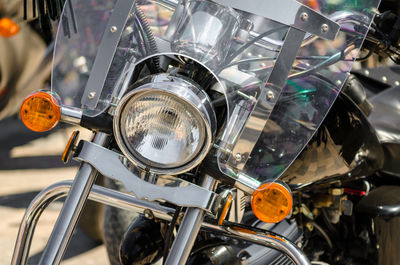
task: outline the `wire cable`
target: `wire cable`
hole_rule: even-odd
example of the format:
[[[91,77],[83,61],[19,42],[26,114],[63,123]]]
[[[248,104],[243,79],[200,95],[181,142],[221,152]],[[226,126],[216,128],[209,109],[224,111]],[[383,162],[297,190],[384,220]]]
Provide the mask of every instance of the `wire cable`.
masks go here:
[[[163,254],[163,264],[165,264],[166,259],[167,259],[172,239],[173,233],[173,231],[177,222],[177,220],[179,216],[182,209],[182,207],[176,207],[176,210],[169,226],[165,239]]]

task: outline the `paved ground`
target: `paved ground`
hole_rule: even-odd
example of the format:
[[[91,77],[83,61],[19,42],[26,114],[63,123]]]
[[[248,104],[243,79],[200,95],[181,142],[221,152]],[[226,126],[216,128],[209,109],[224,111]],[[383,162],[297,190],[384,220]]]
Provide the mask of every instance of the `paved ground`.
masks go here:
[[[61,180],[72,179],[76,171],[76,164],[66,166],[61,163],[60,156],[73,128],[59,128],[49,133],[40,134],[31,132],[24,127],[15,117],[0,122],[0,225],[0,265],[6,265],[10,264],[12,254],[19,225],[26,208],[37,193],[47,186]],[[94,241],[84,234],[78,226],[62,264],[68,265],[101,264],[109,264],[104,246],[100,243]],[[55,202],[44,212],[36,230],[30,253],[29,264],[37,264],[63,202]],[[83,137],[91,137],[87,132]]]

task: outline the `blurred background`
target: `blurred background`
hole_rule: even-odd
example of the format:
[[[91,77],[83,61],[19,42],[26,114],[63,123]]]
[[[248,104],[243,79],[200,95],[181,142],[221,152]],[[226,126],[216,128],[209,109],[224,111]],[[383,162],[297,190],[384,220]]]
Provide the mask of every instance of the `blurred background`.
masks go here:
[[[43,30],[36,19],[28,16],[24,21],[23,0],[0,0],[0,182],[0,265],[10,264],[18,229],[26,208],[34,197],[44,188],[56,182],[73,178],[77,169],[77,164],[72,162],[65,166],[61,160],[61,155],[72,131],[77,128],[61,125],[47,133],[36,133],[28,130],[19,119],[18,111],[23,99],[33,91],[49,88],[51,71],[52,41],[54,37],[54,31]],[[88,236],[78,226],[64,260],[63,264],[109,264],[105,249],[100,241]],[[62,205],[62,201],[53,203],[44,213],[38,224],[30,254],[29,264],[37,264]],[[91,134],[80,129],[82,138],[90,138]]]
[[[25,211],[34,197],[43,189],[53,183],[73,178],[77,169],[77,164],[72,162],[65,166],[61,160],[61,155],[72,131],[77,128],[69,127],[58,127],[49,133],[34,133],[25,128],[16,115],[0,121],[0,196],[0,265],[9,265],[10,263],[19,226]],[[108,264],[107,254],[102,242],[93,239],[83,232],[82,228],[78,226],[62,264]],[[38,264],[41,255],[62,205],[62,201],[57,201],[52,204],[43,214],[38,224],[30,253],[31,258],[28,264]],[[83,138],[89,138],[91,134],[80,129]]]

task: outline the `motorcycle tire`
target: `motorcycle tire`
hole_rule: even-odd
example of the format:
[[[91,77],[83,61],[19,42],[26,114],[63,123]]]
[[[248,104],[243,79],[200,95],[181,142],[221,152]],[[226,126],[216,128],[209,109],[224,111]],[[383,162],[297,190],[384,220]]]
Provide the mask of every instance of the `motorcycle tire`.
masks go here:
[[[103,223],[102,227],[103,233],[103,241],[105,245],[109,259],[111,265],[120,265],[119,251],[121,242],[129,226],[138,215],[139,214],[135,213],[109,206],[105,206],[104,208]],[[106,178],[105,181],[105,186],[115,190],[124,191],[123,186],[110,179]]]

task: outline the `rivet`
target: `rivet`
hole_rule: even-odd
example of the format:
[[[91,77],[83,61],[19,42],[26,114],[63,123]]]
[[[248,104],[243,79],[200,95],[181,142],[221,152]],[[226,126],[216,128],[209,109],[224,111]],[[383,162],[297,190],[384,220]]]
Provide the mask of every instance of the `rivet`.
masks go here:
[[[114,33],[118,30],[116,26],[112,26],[110,29],[110,32]]]
[[[236,161],[238,161],[238,162],[242,160],[242,155],[239,153],[238,152],[235,156]]]
[[[274,93],[272,91],[268,91],[267,94],[266,98],[268,99],[266,100],[270,100],[274,99]]]
[[[301,242],[298,242],[297,245],[299,248],[303,248],[301,247],[303,246]]]
[[[301,20],[305,22],[306,21],[308,20],[309,16],[308,14],[304,12],[304,14],[303,12],[300,16]]]
[[[329,28],[330,27],[326,24],[323,24],[321,27],[322,32],[328,32]]]
[[[91,92],[88,94],[88,98],[91,99],[93,99],[95,97],[96,93],[97,92]]]
[[[154,215],[151,210],[147,209],[145,209],[144,212],[144,216],[148,219],[153,219],[154,217]]]

